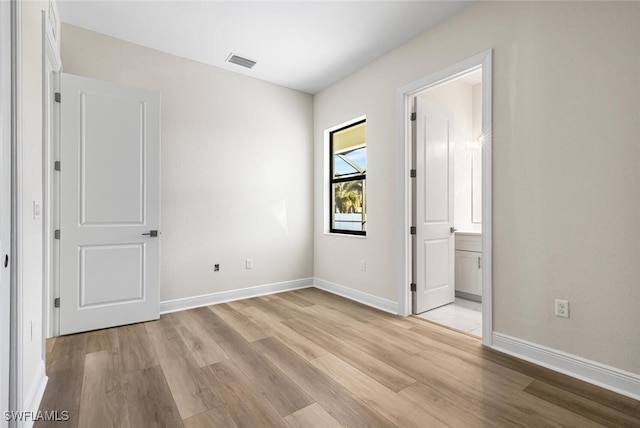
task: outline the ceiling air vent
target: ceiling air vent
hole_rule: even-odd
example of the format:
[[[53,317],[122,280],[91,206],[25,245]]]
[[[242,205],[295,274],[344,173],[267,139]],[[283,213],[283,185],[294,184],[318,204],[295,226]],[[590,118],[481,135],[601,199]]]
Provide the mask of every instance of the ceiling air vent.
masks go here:
[[[232,63],[243,67],[251,69],[252,68],[256,65],[256,62],[246,58],[237,55],[233,53],[232,53],[227,57],[226,62]]]

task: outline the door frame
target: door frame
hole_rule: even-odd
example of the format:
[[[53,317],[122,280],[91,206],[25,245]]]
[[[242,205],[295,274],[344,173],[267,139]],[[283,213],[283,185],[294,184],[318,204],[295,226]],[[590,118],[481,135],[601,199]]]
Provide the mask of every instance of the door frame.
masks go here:
[[[11,293],[10,304],[11,308],[10,317],[10,358],[9,387],[9,409],[23,409],[22,369],[23,365],[22,338],[22,274],[19,268],[22,266],[22,178],[22,78],[21,3],[13,0],[10,4],[10,9],[11,78],[11,202],[10,283]]]
[[[11,219],[13,207],[13,194],[11,180],[13,164],[12,160],[14,120],[16,112],[13,100],[13,84],[16,74],[16,64],[13,60],[17,30],[14,24],[15,19],[16,7],[8,2],[0,2],[0,90],[2,106],[0,106],[0,127],[2,134],[0,138],[0,159],[2,163],[0,167],[3,182],[0,191],[1,201],[0,205],[3,234],[3,239],[0,256],[4,259],[5,254],[9,254],[12,263],[7,267],[8,275],[3,272],[7,281],[3,286],[3,292],[0,296],[1,313],[0,326],[0,386],[0,409],[11,410],[16,398],[16,383],[17,377],[11,374],[16,366],[15,340],[17,316],[17,309],[14,305],[13,297],[16,289],[12,273],[14,255],[12,241],[14,232]],[[8,422],[0,422],[0,426],[8,426]],[[0,269],[6,269],[3,265]]]
[[[410,286],[413,266],[412,236],[409,232],[412,222],[413,203],[412,198],[412,183],[410,177],[410,171],[412,167],[412,122],[410,118],[412,107],[411,99],[419,93],[451,80],[474,69],[482,68],[482,135],[484,140],[482,147],[482,241],[483,261],[482,340],[484,345],[492,346],[492,211],[492,50],[488,49],[443,69],[396,89],[397,109],[397,196],[398,211],[403,214],[402,221],[398,222],[397,233],[399,237],[398,254],[402,255],[398,281],[398,313],[403,316],[410,316],[412,307]]]
[[[43,241],[43,337],[48,338],[59,335],[59,311],[53,307],[54,299],[59,296],[58,270],[57,266],[58,262],[59,241],[54,239],[54,230],[59,227],[59,181],[54,169],[54,162],[59,159],[60,147],[59,137],[60,123],[59,104],[54,99],[54,93],[59,91],[59,76],[62,69],[59,47],[56,10],[51,8],[48,15],[44,10],[42,14],[43,50],[42,76],[43,98],[43,137],[42,160],[43,194],[42,209]]]

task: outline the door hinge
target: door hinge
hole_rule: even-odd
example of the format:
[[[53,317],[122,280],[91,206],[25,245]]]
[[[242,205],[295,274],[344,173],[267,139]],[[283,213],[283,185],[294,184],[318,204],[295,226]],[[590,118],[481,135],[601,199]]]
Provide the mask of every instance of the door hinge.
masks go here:
[[[417,172],[416,169],[411,169],[410,172],[410,176],[411,178],[415,178],[417,176]]]
[[[417,231],[416,232],[416,228],[415,226],[411,226],[410,229],[410,233],[411,235],[415,235]]]
[[[54,239],[55,239],[59,240],[60,238],[60,229],[56,229],[54,232]]]
[[[54,170],[56,171],[60,171],[61,169],[61,165],[60,161],[55,161],[54,164]]]
[[[417,291],[417,287],[416,283],[411,283],[410,286],[410,291],[414,292]]]
[[[61,103],[61,93],[59,92],[55,92],[54,94],[54,98],[55,102],[60,103]]]
[[[60,298],[58,297],[54,299],[54,308],[60,308]]]
[[[416,112],[412,112],[410,116],[410,120],[412,121],[416,121],[417,119],[417,114]]]

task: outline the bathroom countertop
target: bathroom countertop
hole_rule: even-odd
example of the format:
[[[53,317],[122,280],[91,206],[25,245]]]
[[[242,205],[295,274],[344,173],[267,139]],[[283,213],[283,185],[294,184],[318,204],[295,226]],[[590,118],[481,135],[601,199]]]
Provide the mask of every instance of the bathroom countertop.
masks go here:
[[[457,235],[466,235],[481,236],[482,234],[482,232],[477,230],[458,230],[454,233]]]

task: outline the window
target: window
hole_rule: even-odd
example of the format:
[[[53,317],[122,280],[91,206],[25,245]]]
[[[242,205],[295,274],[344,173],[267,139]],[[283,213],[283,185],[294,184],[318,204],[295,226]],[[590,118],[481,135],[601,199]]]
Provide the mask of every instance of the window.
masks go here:
[[[357,235],[366,235],[366,169],[367,165],[366,146],[366,121],[362,120],[334,131],[330,132],[330,190],[331,199],[330,210],[330,232],[335,233],[341,233]]]

